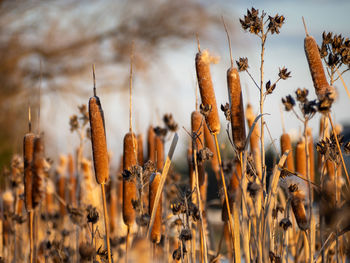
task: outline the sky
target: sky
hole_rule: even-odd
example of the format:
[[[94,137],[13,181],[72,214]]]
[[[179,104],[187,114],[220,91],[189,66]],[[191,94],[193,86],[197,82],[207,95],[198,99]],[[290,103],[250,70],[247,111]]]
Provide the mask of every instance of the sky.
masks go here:
[[[247,9],[253,7],[263,10],[270,16],[277,14],[284,15],[286,19],[279,35],[269,35],[266,45],[265,62],[265,80],[275,81],[279,68],[285,66],[291,71],[292,78],[284,81],[280,81],[275,91],[266,98],[264,111],[269,114],[265,118],[273,139],[279,148],[279,138],[282,132],[280,111],[281,105],[281,98],[294,93],[297,88],[306,88],[310,90],[311,98],[315,98],[312,81],[304,51],[303,43],[305,35],[301,17],[304,16],[310,36],[314,36],[319,45],[322,40],[321,36],[324,30],[339,33],[346,37],[350,36],[349,20],[347,13],[350,8],[350,1],[328,1],[324,0],[316,1],[219,1],[206,3],[218,17],[223,15],[232,35],[232,46],[234,59],[241,57],[248,57],[250,73],[259,81],[260,49],[259,39],[255,35],[251,35],[240,28],[239,19],[243,17]],[[133,102],[133,113],[134,127],[138,133],[145,133],[149,124],[162,125],[161,118],[164,113],[172,113],[179,124],[179,145],[174,158],[183,158],[182,154],[187,145],[188,136],[182,127],[190,130],[190,114],[195,108],[195,94],[196,80],[194,60],[197,49],[195,38],[193,42],[174,49],[164,47],[160,49],[161,59],[152,64],[147,79],[138,77],[138,73],[134,71]],[[101,92],[100,97],[105,114],[108,147],[114,152],[114,160],[118,160],[122,150],[122,138],[128,130],[128,109],[125,104],[128,94],[124,91],[117,91],[113,94]],[[214,40],[201,42],[201,48],[209,50],[212,54],[220,57],[219,63],[211,67],[213,82],[218,106],[228,102],[226,79],[226,71],[230,66],[228,46],[224,28],[213,33]],[[52,152],[66,153],[72,151],[75,146],[77,138],[75,134],[70,134],[68,122],[69,116],[77,112],[74,105],[66,105],[64,101],[56,101],[59,111],[52,117],[52,110],[47,114],[46,118],[54,118],[57,124],[46,127],[46,133],[48,137],[55,136],[58,125],[61,131],[59,143],[51,142]],[[332,114],[335,121],[342,124],[349,123],[349,98],[339,80],[335,85],[339,95],[332,109]],[[257,90],[245,72],[240,74],[244,103],[250,102],[258,112],[259,95]],[[283,113],[286,130],[296,139],[302,128],[302,123],[290,112]],[[319,113],[310,122],[315,137],[318,133]],[[75,98],[75,105],[88,102],[88,98]],[[225,134],[226,125],[223,114],[219,112],[223,124],[221,133]],[[89,87],[91,86],[91,76],[82,76]],[[350,72],[344,74],[345,83],[350,83]],[[49,99],[43,98],[44,107],[50,107]],[[266,132],[266,146],[270,146],[271,140]],[[97,86],[99,76],[97,68]],[[166,148],[171,145],[168,141]]]

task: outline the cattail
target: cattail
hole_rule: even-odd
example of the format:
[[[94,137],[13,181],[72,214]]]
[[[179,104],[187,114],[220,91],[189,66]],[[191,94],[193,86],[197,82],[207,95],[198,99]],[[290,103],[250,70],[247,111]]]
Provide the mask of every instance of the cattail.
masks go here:
[[[192,143],[192,147],[196,150],[196,154],[197,153],[204,148],[204,124],[205,122],[202,114],[198,111],[193,111],[191,115],[191,123],[192,133],[195,137],[195,138]],[[199,186],[203,185],[205,174],[204,166],[204,162],[203,161],[199,161],[198,163],[197,161],[198,169],[198,176]]]
[[[291,204],[294,215],[298,225],[300,229],[306,231],[304,230],[308,229],[308,220],[307,220],[305,208],[303,203],[305,198],[305,194],[300,190],[297,189],[296,191],[290,191],[292,197],[291,200]]]
[[[96,181],[100,184],[104,184],[108,179],[109,175],[108,154],[106,141],[105,128],[104,118],[103,111],[101,106],[100,99],[95,95],[89,99],[89,114],[91,133],[91,138],[93,154],[94,167],[95,171]]]
[[[288,153],[287,159],[284,166],[293,173],[295,171],[294,164],[293,154],[293,150],[290,137],[288,133],[283,133],[280,138],[281,152],[282,154],[288,150],[289,150],[289,155]]]
[[[137,157],[138,163],[141,167],[142,166],[144,165],[144,161],[143,144],[143,138],[142,134],[139,134],[137,137],[137,141],[138,145],[137,147],[138,153]]]
[[[220,168],[218,161],[217,155],[215,147],[215,143],[213,137],[210,133],[210,132],[206,123],[204,125],[204,130],[205,146],[209,148],[209,150],[213,153],[213,157],[211,160],[211,166],[213,171],[215,172],[218,182],[220,182],[219,172]]]
[[[305,143],[304,138],[297,143],[296,150],[296,171],[304,176],[308,175],[307,174],[306,167],[306,158],[305,147]]]
[[[201,96],[202,103],[205,108],[209,106],[209,111],[205,116],[207,124],[209,129],[212,134],[218,134],[220,131],[220,121],[216,101],[215,95],[211,78],[210,68],[210,64],[214,61],[212,57],[207,50],[202,51],[198,50],[200,51],[196,54],[195,62],[196,66],[197,77]]]
[[[238,151],[240,152],[244,150],[245,142],[246,138],[245,123],[244,110],[242,94],[239,75],[238,71],[235,67],[230,67],[227,72],[227,78],[228,92],[230,104],[231,123],[232,129],[232,134],[233,142]]]
[[[125,224],[129,227],[134,223],[135,217],[135,211],[132,202],[137,200],[136,178],[132,176],[129,178],[123,177],[123,219]],[[125,135],[124,140],[123,170],[128,170],[130,171],[133,166],[137,165],[137,141],[135,135],[130,132]]]
[[[325,98],[329,93],[334,99],[335,92],[334,88],[328,84],[322,63],[321,57],[319,51],[318,46],[315,39],[311,36],[309,36],[304,22],[306,36],[304,40],[304,48],[307,59],[315,90],[317,97],[321,100]]]
[[[312,129],[310,128],[307,129],[308,143],[308,150],[310,159],[310,179],[313,183],[314,182],[315,176],[315,169],[314,152],[314,146],[312,133]]]
[[[147,142],[148,148],[147,147],[148,153],[148,160],[151,160],[154,164],[155,162],[155,134],[154,129],[151,125],[148,130]]]
[[[34,150],[34,145],[35,135],[32,133],[27,133],[24,137],[23,147],[24,171],[24,190],[25,194],[24,197],[25,201],[25,205],[27,212],[31,211],[33,209],[32,196],[33,188],[32,190],[33,184],[33,180],[32,165]]]
[[[151,237],[152,242],[157,244],[160,242],[161,238],[162,215],[162,196],[161,194],[159,201],[160,199],[157,209],[153,226],[151,232],[150,239]],[[157,191],[160,184],[161,178],[161,174],[157,172],[152,174],[149,185],[149,214],[151,214],[153,210],[155,200]]]
[[[53,215],[55,210],[54,201],[54,197],[55,187],[53,182],[51,181],[53,180],[48,180],[46,186],[46,201],[47,211],[49,215]]]
[[[45,163],[44,152],[44,145],[42,137],[35,136],[34,144],[33,165],[32,163],[33,169],[33,174],[32,203],[34,209],[41,201],[43,196],[44,188],[44,167]]]
[[[76,198],[77,200],[76,191],[77,182],[76,178],[75,171],[74,159],[72,154],[69,154],[68,157],[68,165],[69,183],[69,198],[70,202],[72,205],[76,205]]]
[[[262,179],[261,160],[261,153],[259,145],[260,133],[257,122],[250,137],[250,145],[251,151],[253,155],[256,170],[259,178]],[[248,103],[246,110],[246,116],[249,129],[251,129],[252,126],[256,117],[253,111],[253,107]]]
[[[66,181],[66,169],[67,159],[65,156],[61,155],[59,159],[59,165],[56,170],[57,175],[59,176],[58,181],[58,193],[59,197],[63,200],[66,200],[66,186],[67,188]],[[66,213],[66,209],[65,206],[61,203],[60,204],[60,213],[63,217]]]
[[[164,164],[164,142],[162,137],[157,135],[155,136],[155,140],[156,158],[156,165],[157,171],[161,172],[163,168]]]

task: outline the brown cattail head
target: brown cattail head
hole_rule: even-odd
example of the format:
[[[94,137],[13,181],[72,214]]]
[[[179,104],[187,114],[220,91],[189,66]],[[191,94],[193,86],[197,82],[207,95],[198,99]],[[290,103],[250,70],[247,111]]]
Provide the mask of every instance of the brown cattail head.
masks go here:
[[[292,209],[296,219],[298,225],[300,229],[305,231],[306,230],[308,229],[308,222],[304,205],[304,202],[305,196],[303,192],[299,190],[293,191],[295,192],[290,191],[292,197],[291,199],[291,203]]]
[[[135,217],[135,211],[133,205],[133,201],[137,200],[137,195],[136,180],[133,176],[127,177],[123,176],[123,217],[124,223],[130,227],[134,223]],[[131,171],[132,166],[137,165],[137,142],[135,134],[130,132],[125,135],[124,139],[123,164],[123,169]]]
[[[58,193],[59,197],[63,200],[66,200],[66,195],[67,181],[66,174],[67,160],[66,156],[62,155],[60,155],[59,160],[59,164],[57,168],[56,167],[56,171],[58,178]],[[66,211],[65,207],[61,202],[60,205],[60,213],[62,216],[65,215]]]
[[[155,137],[156,158],[156,165],[157,171],[161,172],[163,168],[164,164],[164,142],[162,137],[157,135]]]
[[[161,196],[158,205],[155,217],[154,223],[152,228],[150,237],[152,242],[157,244],[160,242],[161,238],[162,215],[162,194]],[[152,214],[153,209],[157,191],[160,184],[161,178],[161,174],[157,172],[158,173],[153,173],[150,179],[149,188],[149,214]]]
[[[147,142],[148,160],[151,160],[154,164],[155,162],[155,134],[154,129],[151,125],[148,130],[147,138]]]
[[[330,86],[327,81],[322,63],[318,47],[315,39],[311,36],[307,35],[304,40],[304,48],[313,82],[316,94],[319,99],[322,100],[328,96],[329,98],[334,99],[336,94],[334,87]]]
[[[306,167],[306,158],[305,147],[305,143],[304,138],[297,143],[296,150],[296,171],[304,176],[308,175],[307,174]]]
[[[202,103],[205,107],[209,107],[209,111],[206,115],[206,120],[209,130],[214,134],[218,134],[220,131],[220,121],[216,101],[215,94],[212,82],[210,70],[210,63],[213,62],[213,58],[206,49],[205,51],[199,51],[196,55],[195,63],[196,65],[197,76],[201,97]]]
[[[312,133],[312,129],[310,127],[307,129],[308,143],[308,150],[310,158],[310,179],[313,183],[314,182],[315,176],[315,168],[314,145]]]
[[[77,181],[75,173],[75,168],[73,155],[69,153],[68,158],[68,164],[69,182],[69,199],[71,204],[74,205],[77,203],[76,200],[77,199],[76,192]]]
[[[204,129],[205,121],[202,114],[198,111],[193,111],[191,115],[191,123],[192,133],[195,137],[192,143],[192,147],[195,149],[197,153],[204,148]],[[200,161],[197,161],[198,169],[198,174],[199,186],[203,185],[205,174],[204,163]],[[193,150],[192,153],[194,152]]]
[[[23,145],[23,149],[24,171],[24,195],[25,205],[27,212],[31,211],[33,208],[32,199],[32,195],[33,177],[32,166],[34,150],[34,145],[35,135],[32,133],[27,133],[24,137]]]
[[[209,150],[213,153],[213,157],[211,160],[211,166],[213,171],[218,175],[220,168],[218,161],[217,154],[216,150],[215,145],[214,139],[210,132],[206,123],[204,125],[204,132],[205,142],[205,146],[209,148]],[[220,180],[221,182],[221,178],[217,178],[219,183]]]
[[[104,184],[108,180],[109,174],[108,154],[106,140],[105,127],[103,111],[101,105],[99,98],[96,96],[94,96],[89,99],[89,114],[91,134],[91,138],[93,155],[94,165],[96,180],[99,184]]]
[[[144,165],[144,160],[143,143],[143,136],[144,135],[140,134],[137,137],[137,141],[138,145],[137,147],[138,153],[137,157],[138,163],[141,167],[142,166]]]
[[[43,138],[38,136],[36,136],[34,142],[34,151],[32,167],[33,171],[32,202],[33,208],[35,208],[41,201],[43,197],[44,189],[44,178],[45,174],[44,169],[45,163]]]
[[[54,196],[55,188],[54,184],[51,180],[47,180],[46,187],[46,203],[47,211],[49,215],[53,215],[55,210],[54,200]]]
[[[289,155],[288,153],[287,159],[284,166],[293,173],[295,171],[294,164],[293,151],[291,141],[289,134],[285,133],[283,134],[282,134],[280,139],[281,151],[282,154],[288,150],[289,150]]]
[[[240,82],[239,74],[236,68],[230,67],[227,72],[227,78],[228,92],[230,104],[231,121],[232,131],[233,142],[239,152],[243,151],[245,143],[246,138],[245,123],[244,110],[242,94]]]

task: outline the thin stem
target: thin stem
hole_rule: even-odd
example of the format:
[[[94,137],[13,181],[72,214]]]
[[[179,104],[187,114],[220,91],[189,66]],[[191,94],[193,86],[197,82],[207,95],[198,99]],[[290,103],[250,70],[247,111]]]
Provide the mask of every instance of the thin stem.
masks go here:
[[[105,226],[106,238],[107,247],[108,257],[108,262],[111,263],[111,257],[110,244],[109,229],[107,209],[106,200],[105,189],[104,184],[101,184],[102,196],[103,201],[104,219]]]
[[[216,147],[217,155],[218,162],[220,167],[220,171],[222,182],[222,184],[225,196],[226,205],[229,221],[229,227],[231,236],[231,240],[234,236],[233,235],[234,230],[233,226],[234,226],[232,217],[230,209],[229,202],[224,174],[222,168],[222,163],[220,151],[217,136],[217,134],[213,134]],[[236,250],[235,248],[235,255],[236,263],[240,263],[240,249]]]
[[[29,233],[30,237],[30,263],[33,263],[34,251],[34,230],[33,232],[34,211],[32,210],[30,211],[29,212],[29,224],[30,229]]]
[[[93,75],[93,93],[95,97],[96,95],[96,83],[95,70],[95,66],[93,63],[92,67]]]
[[[223,15],[222,18],[221,16],[222,20],[226,33],[228,41],[229,46],[230,58],[231,66],[233,69],[233,59],[231,46],[231,42],[227,27],[224,20],[224,19]]]
[[[245,70],[249,77],[251,78],[255,85],[259,90],[260,92],[261,89],[255,80],[247,69]]]
[[[342,164],[345,172],[348,184],[347,187],[349,187],[350,183],[350,181],[346,166],[344,160],[340,146],[337,136],[337,134],[335,128],[333,124],[332,118],[330,113],[328,113],[328,117],[330,121],[332,129],[336,142],[340,157],[341,157]]]
[[[125,256],[125,263],[129,262],[128,261],[128,251],[129,243],[130,231],[130,227],[131,226],[127,225],[127,230],[126,241]]]
[[[129,84],[129,130],[132,134],[132,84],[133,66],[133,61],[134,43],[133,41],[130,57],[130,67]]]
[[[199,186],[198,173],[197,154],[197,152],[195,148],[193,149],[193,153],[195,172],[195,178],[197,197],[198,205],[199,209],[201,233],[201,247],[203,247],[202,261],[204,258],[204,262],[206,263],[208,262],[207,255],[207,245],[205,232],[204,228],[202,211],[203,211],[201,198]]]

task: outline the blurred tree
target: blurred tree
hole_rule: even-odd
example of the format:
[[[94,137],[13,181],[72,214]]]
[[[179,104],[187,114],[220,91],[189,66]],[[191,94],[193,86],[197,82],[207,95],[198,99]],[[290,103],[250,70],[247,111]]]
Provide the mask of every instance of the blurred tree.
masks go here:
[[[8,163],[11,152],[17,151],[21,153],[21,139],[27,129],[26,113],[29,103],[36,108],[38,104],[38,97],[39,77],[42,76],[43,94],[54,92],[59,96],[69,93],[81,95],[84,90],[76,88],[82,85],[81,76],[89,70],[92,63],[98,64],[101,71],[105,68],[117,65],[124,68],[129,62],[130,47],[133,40],[136,44],[135,66],[139,72],[146,72],[150,62],[154,62],[161,48],[165,47],[170,48],[189,40],[193,41],[196,32],[203,38],[210,25],[218,25],[219,19],[213,16],[203,2],[192,0],[169,1],[161,0],[110,1],[76,1],[70,0],[58,1],[22,1],[0,0],[0,78],[1,82],[0,103],[0,170],[4,163]],[[127,76],[127,70],[122,74],[113,76],[120,80],[121,88]],[[40,61],[42,65],[40,70]]]

